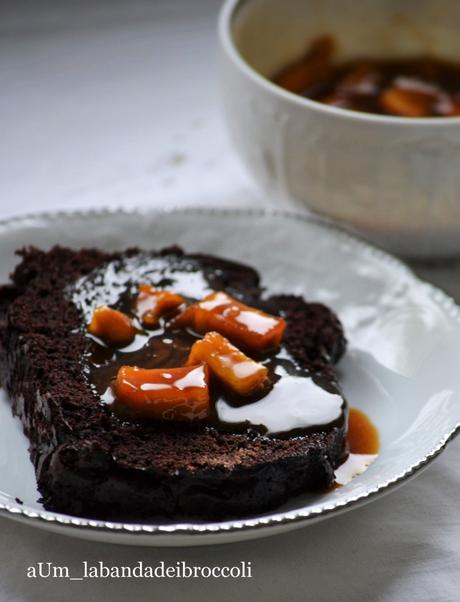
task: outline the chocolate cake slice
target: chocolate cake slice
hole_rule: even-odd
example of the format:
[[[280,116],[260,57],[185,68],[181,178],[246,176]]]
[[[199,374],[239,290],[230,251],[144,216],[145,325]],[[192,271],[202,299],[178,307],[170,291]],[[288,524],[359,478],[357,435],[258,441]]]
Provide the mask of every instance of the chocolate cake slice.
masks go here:
[[[151,517],[219,519],[247,515],[275,508],[293,494],[330,487],[334,479],[334,471],[346,452],[346,402],[342,399],[339,414],[326,424],[285,425],[290,398],[275,405],[284,428],[268,427],[250,414],[264,399],[238,407],[223,399],[216,402],[226,411],[214,413],[211,420],[186,423],[133,419],[114,411],[109,385],[122,364],[146,367],[182,365],[194,339],[190,332],[156,330],[141,336],[134,344],[120,350],[108,347],[86,332],[95,306],[107,305],[130,313],[133,294],[140,281],[173,289],[189,300],[199,299],[211,291],[224,291],[246,304],[285,318],[287,325],[280,352],[265,359],[273,381],[273,390],[279,390],[285,374],[291,376],[290,384],[309,382],[310,390],[340,395],[333,365],[345,351],[344,333],[336,316],[326,306],[289,295],[270,296],[260,285],[258,272],[247,266],[211,256],[185,254],[178,246],[151,253],[134,249],[111,254],[92,249],[73,250],[56,247],[47,252],[30,247],[19,252],[23,259],[11,276],[11,282],[0,289],[0,365],[2,384],[10,396],[14,415],[19,416],[30,442],[30,453],[45,508],[81,516],[134,520]],[[297,389],[291,387],[289,395],[296,397]]]

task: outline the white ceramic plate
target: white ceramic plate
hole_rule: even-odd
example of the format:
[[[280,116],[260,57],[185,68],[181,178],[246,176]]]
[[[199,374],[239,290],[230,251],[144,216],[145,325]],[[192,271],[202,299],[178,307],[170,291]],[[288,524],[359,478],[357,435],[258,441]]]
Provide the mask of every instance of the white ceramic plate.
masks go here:
[[[16,419],[12,418],[5,395],[0,401],[0,514],[43,528],[83,538],[119,543],[147,545],[188,545],[220,543],[265,536],[300,527],[366,503],[404,483],[432,461],[460,429],[460,372],[459,367],[460,311],[453,301],[438,290],[419,280],[403,265],[391,257],[316,219],[300,215],[266,211],[202,209],[133,212],[115,211],[30,216],[0,223],[0,280],[5,281],[15,262],[14,250],[23,245],[48,247],[56,242],[74,247],[91,246],[112,249],[133,245],[154,248],[177,242],[188,250],[208,252],[247,262],[259,269],[267,286],[275,292],[292,292],[325,302],[335,309],[344,323],[349,341],[349,349],[339,368],[346,395],[352,405],[366,411],[377,425],[381,435],[381,453],[367,471],[347,485],[330,493],[298,496],[274,512],[226,522],[128,524],[90,520],[47,512],[39,505],[33,470],[27,454],[27,442]]]

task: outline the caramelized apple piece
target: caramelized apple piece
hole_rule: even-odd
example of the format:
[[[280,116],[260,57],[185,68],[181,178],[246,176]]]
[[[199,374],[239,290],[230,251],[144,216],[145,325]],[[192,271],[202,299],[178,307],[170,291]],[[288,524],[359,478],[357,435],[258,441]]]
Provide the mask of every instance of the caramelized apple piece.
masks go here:
[[[224,292],[214,292],[209,295],[199,302],[191,305],[171,323],[172,327],[189,327],[199,333],[205,333],[214,330],[229,338],[233,343],[255,351],[262,351],[279,346],[286,326],[284,319],[266,313],[246,305],[236,300]]]
[[[93,313],[92,319],[88,327],[88,332],[93,335],[101,339],[105,342],[112,345],[122,347],[128,345],[133,341],[137,331],[129,317],[125,314],[117,310],[104,306],[100,306],[95,309]]]
[[[392,86],[386,89],[380,96],[380,104],[385,111],[392,114],[404,117],[426,117],[433,114],[433,108],[438,98],[437,90],[433,86],[420,82],[406,78],[397,78]]]
[[[338,93],[333,93],[320,98],[320,102],[333,106],[342,108],[347,109],[354,109],[353,105],[350,99],[344,95],[336,94]]]
[[[275,81],[278,85],[289,91],[300,94],[327,77],[331,68],[331,60],[334,49],[334,40],[329,36],[322,36],[313,42],[307,54],[299,61],[280,72]]]
[[[378,86],[381,79],[381,75],[376,67],[366,61],[358,61],[351,64],[350,68],[346,71],[344,75],[337,83],[337,91],[343,95],[375,95],[378,91]]]
[[[193,365],[199,362],[203,362],[207,364],[212,373],[216,375],[227,387],[242,396],[248,396],[264,387],[267,383],[268,368],[248,357],[223,336],[216,332],[208,332],[203,339],[195,342],[191,349],[186,365]]]
[[[451,117],[460,115],[460,101],[455,99],[455,97],[447,94],[443,94],[436,103],[435,107],[435,111],[437,115],[445,117]]]
[[[208,368],[204,363],[198,365],[175,368],[141,369],[137,367],[123,366],[119,369],[113,388],[117,402],[122,404],[128,409],[140,417],[167,420],[189,421],[202,419],[206,417],[209,405]]]
[[[160,317],[165,314],[178,308],[184,301],[183,297],[170,291],[166,290],[157,289],[150,285],[146,284],[140,284],[138,296],[136,300],[136,311],[143,325],[148,328],[152,328],[157,326]]]

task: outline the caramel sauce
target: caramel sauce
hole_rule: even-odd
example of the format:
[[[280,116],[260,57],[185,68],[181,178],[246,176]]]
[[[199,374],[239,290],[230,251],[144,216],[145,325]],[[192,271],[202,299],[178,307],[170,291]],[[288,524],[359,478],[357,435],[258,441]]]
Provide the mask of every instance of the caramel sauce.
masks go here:
[[[348,453],[341,464],[335,469],[335,482],[329,490],[334,490],[350,482],[357,476],[363,473],[377,457],[380,445],[378,430],[368,416],[362,411],[355,408],[350,408],[348,414],[348,420],[347,443]]]
[[[148,282],[155,287],[167,286],[191,302],[209,295],[213,288],[220,289],[229,286],[226,282],[220,282],[221,272],[216,266],[203,268],[202,260],[171,263],[165,258],[146,255],[113,262],[83,278],[69,292],[89,323],[96,306],[110,305],[130,316],[137,333],[133,342],[122,348],[108,344],[87,333],[89,346],[83,359],[85,373],[91,385],[103,403],[107,404],[121,420],[138,420],[139,416],[117,406],[112,386],[122,365],[150,369],[184,366],[195,343],[202,340],[202,336],[186,328],[170,328],[166,319],[160,318],[155,329],[143,329],[134,310],[139,291],[139,282]],[[282,345],[279,349],[257,356],[257,360],[268,374],[268,390],[237,398],[227,389],[214,383],[211,396],[211,412],[205,424],[223,432],[253,432],[285,438],[296,437],[307,433],[325,431],[348,424],[347,444],[343,462],[335,471],[336,483],[331,489],[344,485],[363,472],[376,459],[379,448],[379,435],[375,426],[365,413],[355,408],[349,409],[335,382],[319,379],[301,367]]]
[[[108,263],[79,280],[69,292],[86,319],[90,320],[95,306],[108,305],[128,315],[139,330],[132,344],[122,348],[105,343],[89,334],[88,348],[83,359],[85,375],[101,402],[109,406],[120,419],[138,421],[140,417],[132,415],[116,403],[112,386],[122,365],[148,369],[181,367],[185,365],[193,345],[203,337],[189,328],[177,327],[165,316],[160,317],[157,328],[144,330],[136,315],[136,301],[139,291],[139,283],[145,283],[159,289],[165,287],[184,297],[187,302],[194,303],[210,294],[212,287],[229,289],[229,283],[219,280],[224,272],[216,265],[206,265],[206,258],[200,257],[196,259],[137,255]],[[223,432],[255,432],[280,438],[295,437],[314,432],[327,432],[336,427],[343,428],[347,414],[347,404],[336,381],[311,373],[298,364],[282,344],[279,348],[266,351],[250,359],[258,361],[267,375],[266,385],[245,396],[236,393],[216,379],[212,382],[209,414],[204,424]],[[235,271],[247,270],[243,265],[226,263]]]
[[[380,445],[378,430],[367,415],[363,412],[355,408],[349,408],[347,440],[350,454],[378,454]]]

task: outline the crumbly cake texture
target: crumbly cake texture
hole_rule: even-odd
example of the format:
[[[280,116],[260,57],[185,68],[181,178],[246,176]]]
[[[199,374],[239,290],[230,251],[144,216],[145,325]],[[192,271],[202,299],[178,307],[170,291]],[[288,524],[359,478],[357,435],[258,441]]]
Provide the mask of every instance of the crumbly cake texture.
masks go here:
[[[82,367],[89,340],[82,329],[83,316],[66,291],[79,278],[104,264],[138,252],[134,249],[120,253],[109,254],[93,249],[72,250],[55,246],[48,252],[29,247],[20,251],[21,261],[11,276],[11,282],[0,288],[0,372],[3,386],[11,399],[13,413],[19,417],[30,443],[30,453],[43,503],[47,509],[82,516],[131,520],[152,517],[220,519],[245,516],[273,509],[293,495],[330,486],[334,477],[334,470],[346,450],[346,423],[325,432],[311,433],[291,438],[266,437],[253,431],[241,433],[220,432],[206,425],[140,424],[121,421],[98,397],[88,382]],[[285,346],[301,365],[331,381],[335,379],[333,365],[345,351],[345,340],[340,322],[330,309],[318,303],[308,303],[301,298],[285,295],[262,300],[258,274],[249,268],[207,256],[192,256],[206,271],[219,261],[219,287],[248,299],[271,312],[284,315],[288,324],[285,339]],[[188,257],[176,246],[150,255],[169,257]]]

